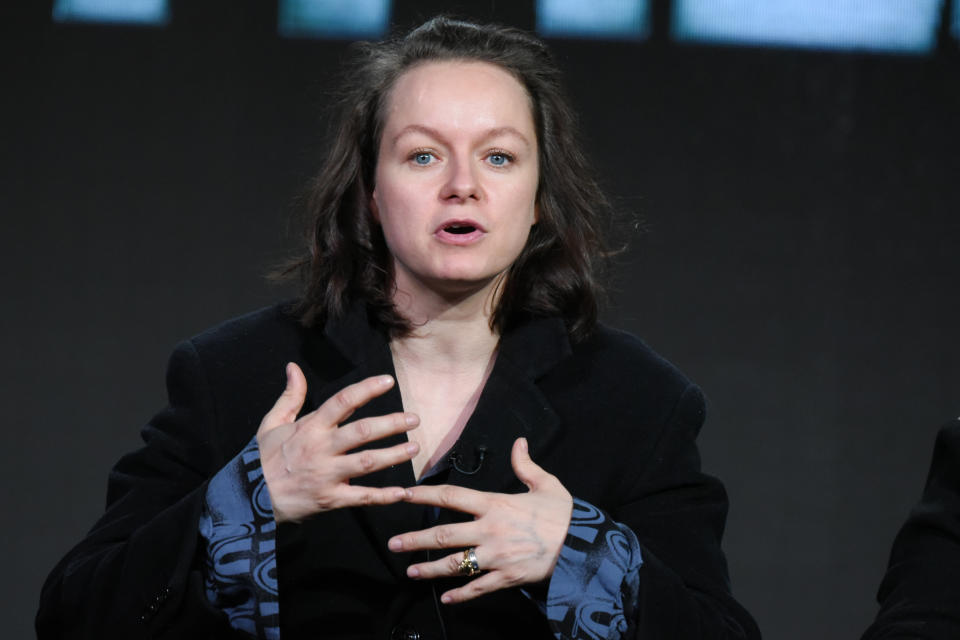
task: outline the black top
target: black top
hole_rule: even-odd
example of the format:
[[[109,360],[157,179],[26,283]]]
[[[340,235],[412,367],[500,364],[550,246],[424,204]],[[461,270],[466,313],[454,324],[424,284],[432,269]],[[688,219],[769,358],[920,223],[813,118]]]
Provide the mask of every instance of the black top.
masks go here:
[[[922,497],[897,535],[892,550],[888,568],[878,592],[878,598],[881,608],[874,623],[863,636],[863,640],[899,639],[954,640],[960,638],[960,418],[943,425],[936,440],[932,462]]]
[[[453,449],[468,457],[482,446],[487,450],[481,469],[471,476],[452,469],[446,481],[478,490],[515,493],[526,490],[511,471],[509,452],[515,438],[526,436],[533,460],[555,475],[574,496],[593,504],[634,530],[642,548],[639,597],[628,608],[636,638],[758,638],[755,622],[730,596],[726,565],[720,544],[728,505],[720,482],[701,473],[695,439],[704,418],[704,400],[698,388],[635,337],[600,326],[586,340],[572,345],[559,318],[531,320],[502,336],[498,357],[475,410]],[[110,475],[107,511],[87,537],[54,569],[44,588],[37,623],[39,637],[234,637],[223,613],[210,607],[203,592],[197,525],[206,482],[254,436],[261,419],[285,387],[285,362],[297,361],[306,376],[309,391],[303,412],[311,411],[343,386],[375,374],[394,373],[387,337],[369,324],[362,308],[318,331],[302,327],[282,304],[225,323],[180,345],[171,358],[167,380],[170,404],[143,428],[145,447],[122,458]],[[448,638],[551,638],[542,613],[516,589],[500,591],[461,605],[435,607],[431,583],[407,580],[404,570],[415,558],[386,551],[389,536],[422,527],[423,507],[404,504],[332,511],[278,529],[281,637],[389,637],[391,631],[412,624],[424,638],[436,637],[442,616]],[[409,463],[370,474],[358,481],[379,486],[409,486],[415,482]],[[397,387],[360,409],[354,418],[402,410]],[[402,435],[373,444],[386,447],[402,440]],[[441,521],[463,518],[462,514],[442,512]]]

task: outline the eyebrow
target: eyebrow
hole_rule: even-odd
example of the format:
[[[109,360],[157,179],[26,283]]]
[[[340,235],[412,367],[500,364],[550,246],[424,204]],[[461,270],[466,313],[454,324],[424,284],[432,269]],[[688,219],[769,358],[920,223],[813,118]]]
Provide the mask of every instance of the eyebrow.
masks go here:
[[[391,143],[395,146],[398,140],[405,135],[412,133],[421,133],[439,140],[445,141],[444,137],[439,131],[427,126],[415,124],[411,124],[406,126],[392,138]],[[485,132],[482,139],[485,140],[504,135],[510,135],[519,138],[526,146],[530,146],[529,140],[520,131],[513,127],[509,126],[503,126],[490,129]]]

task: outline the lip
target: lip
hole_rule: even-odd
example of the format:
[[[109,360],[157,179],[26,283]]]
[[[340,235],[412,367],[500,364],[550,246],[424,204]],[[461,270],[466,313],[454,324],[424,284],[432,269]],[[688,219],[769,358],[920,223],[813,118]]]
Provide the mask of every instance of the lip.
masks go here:
[[[437,239],[446,244],[461,246],[472,244],[480,240],[486,233],[485,228],[476,221],[471,219],[451,219],[445,221],[436,228],[434,235]],[[453,233],[447,230],[450,226],[468,226],[473,227],[472,231],[468,233]]]

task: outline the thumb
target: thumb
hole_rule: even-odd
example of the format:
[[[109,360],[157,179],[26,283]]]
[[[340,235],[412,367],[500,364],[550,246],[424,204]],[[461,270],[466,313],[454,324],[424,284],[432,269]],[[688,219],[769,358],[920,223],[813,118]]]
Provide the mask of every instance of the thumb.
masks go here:
[[[516,440],[513,445],[511,455],[511,459],[512,467],[518,479],[522,481],[530,490],[535,490],[541,477],[546,472],[531,459],[528,450],[528,444],[526,438],[521,437]]]
[[[261,424],[261,431],[269,431],[283,424],[288,424],[294,422],[304,403],[307,389],[306,379],[301,369],[295,363],[291,362],[286,365],[286,387],[273,406],[265,416]]]

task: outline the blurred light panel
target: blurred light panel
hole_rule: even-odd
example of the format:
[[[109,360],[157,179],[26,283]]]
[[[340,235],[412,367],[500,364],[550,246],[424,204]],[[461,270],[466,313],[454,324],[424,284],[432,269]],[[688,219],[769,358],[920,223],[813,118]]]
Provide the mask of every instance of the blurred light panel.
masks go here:
[[[649,0],[537,0],[536,9],[536,17],[537,31],[545,37],[561,37],[615,39],[641,39],[649,35]]]
[[[152,25],[162,26],[168,23],[170,14],[168,0],[55,0],[52,12],[53,20],[57,22],[83,22]]]
[[[927,53],[935,48],[942,0],[675,0],[672,19],[673,37],[682,41],[795,47],[819,49],[862,50],[909,53]]]
[[[952,8],[952,19],[951,32],[954,37],[960,40],[960,0],[954,0]]]
[[[332,38],[360,38],[381,37],[388,29],[391,5],[390,0],[280,0],[278,10],[278,30],[281,35],[287,37]]]

